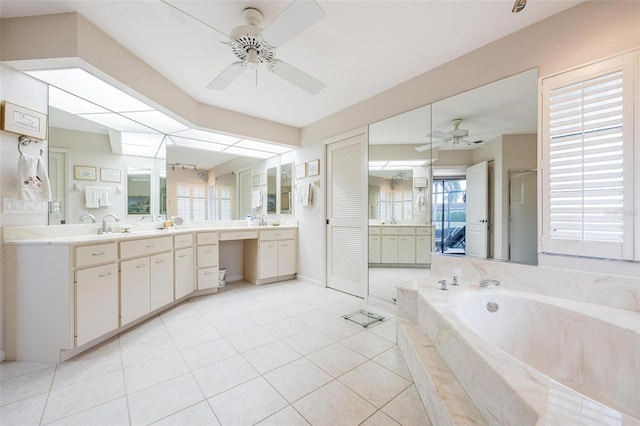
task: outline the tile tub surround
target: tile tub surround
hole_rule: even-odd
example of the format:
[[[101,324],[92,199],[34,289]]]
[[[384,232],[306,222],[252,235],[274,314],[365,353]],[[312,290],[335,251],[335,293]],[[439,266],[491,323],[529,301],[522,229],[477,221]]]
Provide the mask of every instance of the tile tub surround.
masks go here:
[[[396,317],[375,307],[367,308],[386,316],[385,322],[364,328],[343,319],[341,315],[365,307],[361,299],[301,281],[294,280],[261,286],[245,283],[231,283],[217,294],[189,299],[64,363],[5,362],[0,364],[0,424],[23,426],[45,424],[181,424],[342,425],[430,425],[429,420],[395,340]]]
[[[440,417],[430,418],[434,424],[478,424],[461,419],[473,416],[473,410],[445,410],[450,395],[435,391],[428,381],[451,374],[458,380],[488,424],[578,424],[588,420],[597,424],[640,425],[640,419],[634,414],[637,383],[632,383],[639,372],[632,370],[639,368],[637,349],[639,317],[637,313],[533,294],[527,302],[542,316],[538,317],[517,302],[525,293],[502,289],[480,289],[476,284],[464,283],[459,287],[441,292],[436,284],[417,292],[418,323],[403,319],[398,320],[398,343],[429,413]],[[575,378],[575,387],[586,386],[592,381],[590,393],[614,397],[610,398],[623,413],[593,400],[548,377],[492,344],[493,340],[502,345],[504,349],[524,358],[541,368],[572,370],[575,359],[585,359],[584,376]],[[483,302],[493,296],[503,308],[496,314],[507,312],[511,305],[514,310],[509,317],[495,318],[516,327],[510,337],[500,324],[486,325],[485,311],[481,307],[464,318],[462,312],[468,308],[467,303]],[[598,367],[598,360],[605,362],[607,352],[614,358],[609,360],[610,368]],[[549,342],[559,346],[557,350],[545,351],[539,347]],[[603,317],[612,319],[609,329],[601,327]],[[580,336],[594,344],[590,349],[587,342],[580,342]],[[484,329],[486,335],[482,336],[473,329]],[[440,356],[449,368],[437,363]],[[526,333],[525,339],[517,339],[518,333]],[[596,363],[588,358],[595,353]],[[565,330],[559,327],[565,318]],[[551,324],[541,324],[546,318]],[[400,305],[406,300],[400,297]],[[536,333],[540,341],[535,343]],[[534,306],[538,302],[545,306]],[[602,382],[594,385],[593,380]],[[556,377],[565,373],[557,372]]]
[[[530,292],[628,310],[640,312],[640,277],[620,276],[549,267],[536,266],[459,256],[443,255],[433,253],[432,257],[431,274],[433,282],[444,278],[450,282],[454,274],[453,270],[459,270],[460,280],[477,284],[482,279],[498,279],[501,283],[501,287],[521,291]]]

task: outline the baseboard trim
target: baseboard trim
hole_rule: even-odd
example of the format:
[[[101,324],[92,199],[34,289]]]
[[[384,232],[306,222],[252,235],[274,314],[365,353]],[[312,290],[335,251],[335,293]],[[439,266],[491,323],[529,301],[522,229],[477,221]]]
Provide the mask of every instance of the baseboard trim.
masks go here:
[[[309,277],[307,277],[299,274],[296,276],[299,280],[303,281],[308,282],[308,283],[322,287],[327,287],[319,280],[313,279]]]
[[[5,353],[2,349],[2,351],[0,351],[0,362],[3,361],[5,361]]]

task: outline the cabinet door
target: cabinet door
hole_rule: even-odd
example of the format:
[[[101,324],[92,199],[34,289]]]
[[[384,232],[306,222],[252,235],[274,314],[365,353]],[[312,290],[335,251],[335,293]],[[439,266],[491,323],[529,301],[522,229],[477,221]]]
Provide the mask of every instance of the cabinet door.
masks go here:
[[[378,235],[369,235],[369,243],[368,247],[369,253],[369,263],[381,263],[381,237]]]
[[[398,236],[398,263],[411,264],[415,263],[415,236]]]
[[[382,263],[398,263],[398,236],[382,236],[381,243],[381,259]]]
[[[426,264],[430,263],[430,253],[431,249],[430,245],[431,237],[429,236],[416,236],[416,263],[421,264]]]
[[[269,242],[263,242],[259,243],[259,270],[258,279],[264,279],[278,276],[278,243],[274,240]]]
[[[168,304],[174,300],[174,290],[173,279],[174,277],[173,252],[167,252],[161,254],[150,256],[150,307],[152,311]]]
[[[217,288],[219,283],[219,271],[218,267],[210,267],[208,268],[202,268],[198,269],[197,278],[197,289],[200,290],[206,289]]]
[[[197,264],[198,268],[202,268],[209,267],[218,266],[219,258],[219,247],[217,243],[212,245],[200,246],[197,249]]]
[[[183,249],[175,250],[175,298],[178,299],[193,292],[194,290],[194,269],[193,248],[189,247]]]
[[[76,345],[80,346],[119,327],[118,312],[118,277],[117,264],[113,263],[108,265],[80,270],[76,271]]]
[[[150,312],[150,256],[121,262],[121,287],[120,292],[121,320],[122,326]]]
[[[297,250],[295,240],[278,241],[278,276],[282,276],[295,274],[297,271]]]

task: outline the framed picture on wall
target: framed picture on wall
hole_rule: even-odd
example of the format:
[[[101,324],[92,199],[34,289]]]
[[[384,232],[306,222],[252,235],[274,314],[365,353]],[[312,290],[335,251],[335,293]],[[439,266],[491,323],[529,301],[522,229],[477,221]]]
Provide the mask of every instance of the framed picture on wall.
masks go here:
[[[315,160],[307,163],[307,175],[310,176],[315,176],[319,175],[319,160]]]
[[[117,183],[121,182],[121,170],[117,169],[101,168],[100,173],[101,171],[101,181],[106,182],[117,182]]]
[[[1,118],[0,122],[2,130],[30,137],[36,139],[43,140],[47,138],[47,115],[36,111],[31,110],[9,102],[3,101]]]
[[[296,165],[295,169],[296,173],[296,179],[300,179],[306,177],[306,163],[301,163],[303,164]]]
[[[97,174],[96,167],[86,166],[74,166],[74,179],[79,180],[97,180]]]

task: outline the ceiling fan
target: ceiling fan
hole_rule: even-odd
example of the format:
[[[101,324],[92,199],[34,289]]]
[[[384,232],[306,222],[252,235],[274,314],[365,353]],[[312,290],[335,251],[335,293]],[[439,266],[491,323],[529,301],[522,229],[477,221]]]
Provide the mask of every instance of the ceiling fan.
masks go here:
[[[248,68],[255,69],[262,63],[266,64],[267,69],[286,81],[312,94],[317,94],[326,84],[291,65],[276,58],[276,48],[280,47],[319,21],[325,16],[325,12],[315,0],[294,0],[285,8],[283,12],[269,23],[266,27],[262,28],[264,18],[262,12],[254,7],[247,7],[242,12],[242,17],[245,23],[232,29],[228,36],[224,33],[173,5],[165,0],[142,0],[176,19],[195,27],[203,28],[229,46],[234,54],[239,60],[232,63],[209,83],[208,89],[224,90]]]
[[[469,130],[460,127],[463,120],[459,118],[455,118],[451,122],[454,128],[448,132],[444,132],[437,130],[432,131],[429,136],[430,136],[434,139],[438,139],[440,140],[428,144],[417,147],[415,149],[420,152],[426,151],[431,148],[435,148],[451,142],[452,146],[459,144],[463,144],[471,146],[481,146],[482,140],[468,140],[469,134]]]

